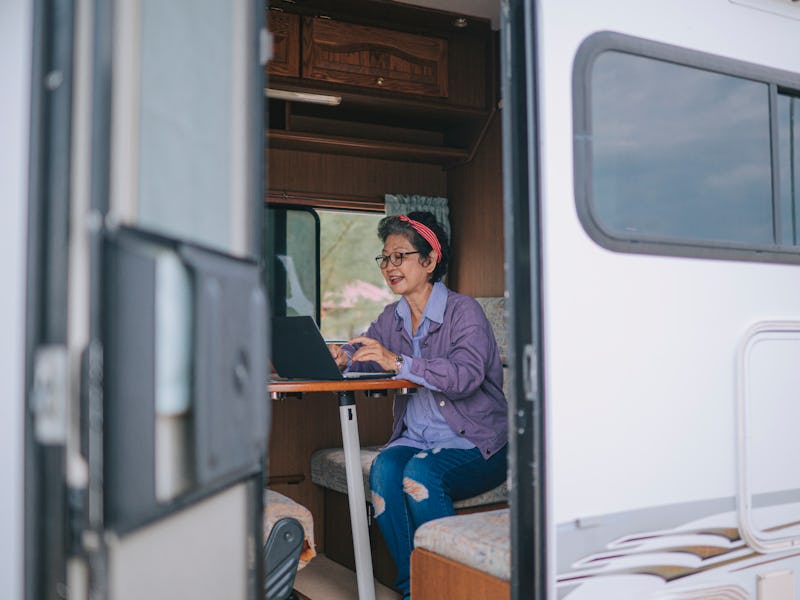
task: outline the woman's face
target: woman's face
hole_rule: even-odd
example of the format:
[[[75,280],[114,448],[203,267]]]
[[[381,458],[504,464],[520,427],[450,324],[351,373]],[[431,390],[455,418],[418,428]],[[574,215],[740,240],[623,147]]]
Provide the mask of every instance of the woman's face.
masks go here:
[[[436,265],[435,261],[421,258],[409,240],[401,234],[392,234],[387,237],[382,252],[385,257],[397,253],[414,252],[403,257],[402,263],[396,267],[389,261],[386,268],[382,269],[383,276],[393,293],[404,296],[424,290],[428,284],[430,273],[434,270]]]

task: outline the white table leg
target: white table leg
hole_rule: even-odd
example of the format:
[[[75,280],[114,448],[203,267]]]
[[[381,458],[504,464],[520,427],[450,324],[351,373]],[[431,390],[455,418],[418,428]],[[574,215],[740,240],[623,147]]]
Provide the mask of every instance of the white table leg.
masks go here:
[[[354,548],[359,600],[375,600],[375,592],[371,554],[368,531],[365,494],[360,457],[360,448],[354,392],[340,392],[339,397],[341,426],[344,452],[350,514]]]

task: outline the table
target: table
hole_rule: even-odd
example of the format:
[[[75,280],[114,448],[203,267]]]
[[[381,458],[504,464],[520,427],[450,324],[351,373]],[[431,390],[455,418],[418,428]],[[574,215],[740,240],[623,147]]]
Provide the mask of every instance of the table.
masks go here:
[[[271,398],[276,399],[286,394],[314,392],[333,392],[338,396],[344,453],[349,505],[352,531],[359,600],[375,600],[375,594],[372,563],[368,533],[365,492],[360,460],[360,444],[358,431],[355,398],[355,391],[365,391],[400,390],[403,394],[419,386],[407,380],[393,379],[373,379],[328,381],[306,380],[276,380],[269,380],[268,388]]]

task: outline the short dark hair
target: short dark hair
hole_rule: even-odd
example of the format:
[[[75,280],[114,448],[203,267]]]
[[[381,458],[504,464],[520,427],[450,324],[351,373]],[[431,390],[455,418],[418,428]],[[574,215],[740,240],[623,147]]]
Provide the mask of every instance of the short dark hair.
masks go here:
[[[421,257],[429,257],[432,250],[431,244],[423,237],[406,221],[401,220],[399,216],[387,216],[378,223],[378,236],[384,244],[390,235],[397,234],[403,235],[419,253]],[[450,248],[446,233],[433,214],[427,211],[416,211],[406,214],[408,218],[419,222],[429,228],[435,235],[441,247],[441,260],[430,275],[430,282],[437,282],[446,274],[450,256]]]

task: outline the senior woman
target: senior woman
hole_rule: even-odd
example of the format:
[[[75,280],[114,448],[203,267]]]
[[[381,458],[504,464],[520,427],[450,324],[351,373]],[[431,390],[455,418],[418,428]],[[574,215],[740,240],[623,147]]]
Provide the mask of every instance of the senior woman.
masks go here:
[[[388,305],[362,336],[356,337],[340,348],[330,348],[340,367],[352,370],[395,370],[399,377],[422,385],[414,394],[396,396],[393,411],[393,432],[371,467],[370,480],[375,517],[398,569],[397,588],[409,599],[410,559],[415,529],[427,521],[454,514],[453,501],[474,496],[498,486],[506,477],[507,435],[507,402],[502,391],[502,366],[492,328],[475,299],[449,290],[442,282],[451,255],[445,232],[430,212],[413,212],[405,216],[393,216],[382,219],[377,232],[384,245],[377,262],[390,289],[401,298]]]

